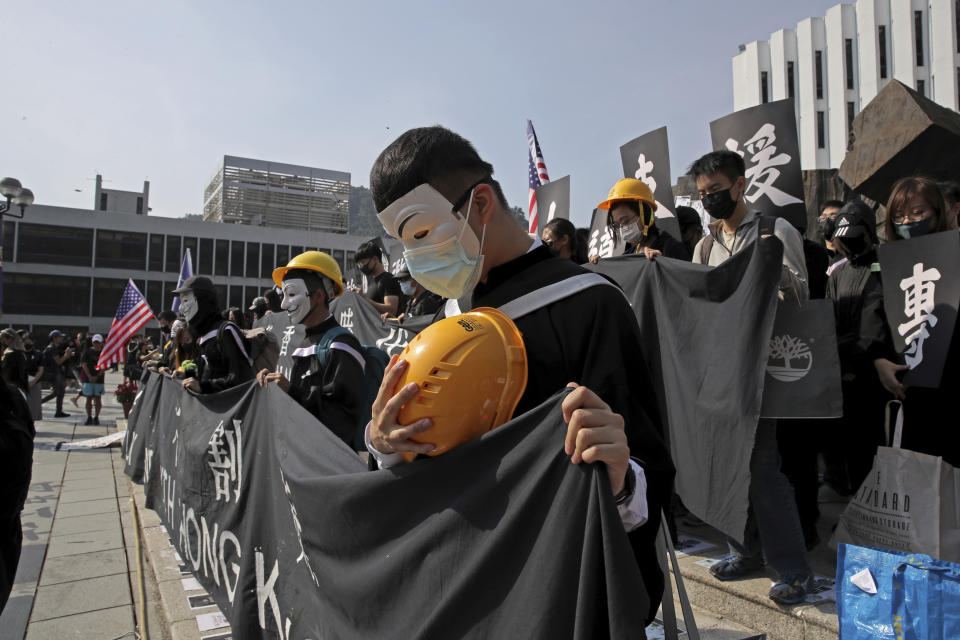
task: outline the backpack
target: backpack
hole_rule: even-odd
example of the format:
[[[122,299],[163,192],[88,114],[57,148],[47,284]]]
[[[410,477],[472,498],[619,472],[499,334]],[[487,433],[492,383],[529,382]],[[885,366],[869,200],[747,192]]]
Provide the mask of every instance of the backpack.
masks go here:
[[[715,234],[719,233],[722,222],[720,219],[708,225],[709,233],[703,240],[700,246],[699,256],[701,264],[708,265],[708,261],[715,241]],[[773,235],[775,230],[776,216],[761,215],[757,215],[758,225],[758,237],[765,235]]]
[[[262,327],[242,331],[234,322],[226,321],[221,324],[217,334],[218,342],[222,339],[223,332],[230,326],[240,336],[242,344],[238,343],[247,359],[251,364],[252,369],[255,374],[264,369],[275,371],[279,359],[280,345],[276,335]]]
[[[371,409],[379,391],[380,386],[384,376],[384,372],[390,361],[390,355],[373,345],[361,345],[361,349],[364,360],[364,402],[359,411],[357,421],[357,427],[354,439],[354,448],[361,452],[366,450],[363,433],[372,416]],[[330,346],[337,338],[343,335],[354,335],[349,330],[341,326],[337,326],[326,332],[322,337],[316,348],[316,353],[322,370],[325,366]]]

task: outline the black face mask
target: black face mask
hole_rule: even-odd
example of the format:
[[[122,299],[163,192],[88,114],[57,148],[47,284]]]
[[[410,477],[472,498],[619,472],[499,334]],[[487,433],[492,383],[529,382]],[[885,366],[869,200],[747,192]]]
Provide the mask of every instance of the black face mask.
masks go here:
[[[835,245],[842,255],[851,260],[863,253],[867,247],[867,240],[864,235],[857,236],[838,238]]]
[[[833,218],[827,218],[818,221],[818,230],[822,238],[826,241],[831,241],[836,230],[836,220]]]
[[[24,347],[25,351],[32,351],[34,347],[33,343],[24,343]]]
[[[701,199],[703,205],[708,214],[714,218],[721,220],[726,220],[732,216],[737,206],[737,201],[732,198],[731,193],[731,188],[722,190],[703,196]]]
[[[358,264],[358,267],[362,274],[366,275],[370,275],[374,272],[374,267],[368,264],[366,265],[362,265]]]
[[[555,241],[542,241],[543,245],[547,247],[550,251],[553,256],[557,256],[558,252],[555,247]]]

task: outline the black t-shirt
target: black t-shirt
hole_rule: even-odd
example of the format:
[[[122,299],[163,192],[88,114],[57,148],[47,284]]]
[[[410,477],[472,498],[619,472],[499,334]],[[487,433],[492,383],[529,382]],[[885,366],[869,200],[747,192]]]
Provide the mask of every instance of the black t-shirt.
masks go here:
[[[88,383],[103,384],[105,376],[103,371],[98,371],[96,367],[101,351],[90,348],[83,352],[81,363],[86,364],[89,375],[85,374]]]
[[[445,299],[437,294],[429,291],[425,291],[415,301],[412,297],[408,299],[404,310],[407,316],[416,316],[433,315],[445,304]]]
[[[393,275],[386,271],[374,277],[365,291],[365,296],[372,301],[379,303],[384,303],[386,296],[395,296],[399,298],[402,294],[399,284],[396,280]]]
[[[61,365],[56,363],[56,358],[60,357],[62,353],[59,347],[50,343],[44,350],[43,355],[44,377],[50,380],[62,376],[62,370]]]

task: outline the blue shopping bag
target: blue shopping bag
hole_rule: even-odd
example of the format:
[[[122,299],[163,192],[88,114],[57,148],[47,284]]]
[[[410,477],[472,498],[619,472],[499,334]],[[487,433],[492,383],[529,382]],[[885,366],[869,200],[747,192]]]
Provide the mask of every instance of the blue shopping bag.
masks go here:
[[[932,558],[928,555],[903,553],[846,544],[840,544],[838,548],[836,588],[840,640],[954,640],[960,638],[960,565]]]

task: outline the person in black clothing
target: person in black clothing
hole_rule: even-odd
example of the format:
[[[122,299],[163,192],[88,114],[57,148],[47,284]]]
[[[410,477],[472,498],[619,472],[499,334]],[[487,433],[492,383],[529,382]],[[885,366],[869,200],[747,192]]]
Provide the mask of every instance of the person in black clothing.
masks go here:
[[[105,372],[97,369],[97,365],[103,344],[103,337],[99,334],[95,334],[90,341],[90,345],[81,357],[81,367],[84,379],[82,394],[86,399],[86,408],[87,419],[85,425],[99,425],[99,416],[102,406],[102,397],[104,390]]]
[[[577,264],[583,264],[589,261],[586,252],[586,245],[581,240],[574,225],[569,220],[562,218],[555,218],[545,225],[541,238],[542,242],[549,248],[554,256],[570,259]]]
[[[688,206],[676,206],[676,215],[680,229],[682,242],[688,249],[692,257],[693,251],[704,234],[703,222],[695,209]]]
[[[172,331],[174,323],[177,321],[177,314],[170,310],[164,310],[157,316],[160,329],[160,358],[156,362],[152,364],[151,368],[156,369],[163,367],[170,367],[173,361],[173,335]]]
[[[369,285],[363,295],[381,315],[386,313],[388,317],[396,317],[399,311],[401,294],[399,285],[394,277],[384,268],[380,247],[375,243],[370,241],[359,246],[355,255],[355,260],[359,269],[368,279]]]
[[[649,260],[661,254],[666,257],[690,261],[693,255],[686,246],[667,232],[659,229],[656,224],[655,212],[657,207],[653,194],[646,184],[637,179],[625,178],[618,181],[611,189],[606,200],[598,205],[598,209],[608,209],[608,226],[613,233],[616,240],[622,239],[626,243],[623,255],[634,254],[644,254]]]
[[[27,371],[29,391],[28,396],[28,404],[30,408],[31,416],[34,420],[42,419],[42,403],[41,382],[44,374],[43,357],[42,352],[34,347],[34,342],[30,333],[22,329],[18,332],[24,344],[24,352],[27,362]]]
[[[411,277],[410,271],[406,267],[397,274],[396,278],[406,299],[404,310],[397,318],[401,322],[407,318],[419,316],[433,315],[446,303],[444,298],[426,289]]]
[[[29,390],[27,367],[27,360],[24,352],[23,341],[13,328],[7,328],[0,332],[0,346],[2,346],[2,377],[4,382],[20,390],[26,399]]]
[[[63,333],[55,329],[50,332],[49,337],[50,341],[43,353],[44,378],[50,383],[52,390],[51,394],[44,398],[44,402],[56,397],[56,409],[54,417],[59,418],[70,417],[63,410],[63,401],[66,383],[63,369],[64,365],[75,354],[71,348],[63,348],[66,337]]]
[[[198,339],[200,357],[198,376],[184,379],[182,383],[184,388],[203,393],[214,393],[252,380],[254,376],[252,369],[253,362],[247,352],[242,332],[235,324],[222,319],[215,288],[211,280],[204,276],[191,276],[173,293],[180,296],[180,309]]]
[[[566,429],[565,451],[573,463],[604,461],[614,499],[629,535],[649,599],[645,612],[651,620],[660,602],[664,582],[654,546],[662,509],[671,495],[673,469],[640,346],[638,323],[624,295],[614,286],[594,285],[514,320],[525,341],[529,367],[528,382],[514,415],[535,408],[572,382],[579,386],[563,400]],[[554,257],[546,246],[537,245],[513,218],[491,166],[482,160],[468,141],[448,130],[438,126],[407,131],[380,154],[371,172],[371,191],[380,219],[388,233],[404,242],[406,263],[413,277],[437,294],[459,299],[472,293],[472,307],[498,307],[544,286],[589,272],[567,259]],[[367,431],[368,451],[383,467],[398,464],[399,452],[427,453],[433,446],[408,439],[430,428],[429,419],[403,427],[395,422],[399,407],[420,392],[414,384],[394,392],[407,364],[394,357],[386,371]]]
[[[335,260],[326,253],[310,251],[293,258],[289,264],[274,271],[274,280],[280,283],[283,291],[283,306],[288,312],[291,324],[303,323],[305,330],[304,340],[294,353],[290,380],[281,373],[262,369],[256,377],[260,385],[275,383],[349,446],[353,447],[365,396],[363,349],[358,339],[340,326],[329,310],[329,301],[343,292],[342,276]]]
[[[830,258],[831,264],[837,260],[842,259],[833,244],[832,240],[836,225],[836,219],[840,209],[844,206],[844,202],[837,200],[827,200],[820,205],[820,214],[818,218],[818,234],[824,244]]]
[[[21,514],[29,489],[32,472],[33,441],[35,434],[34,425],[29,408],[19,392],[6,384],[0,383],[0,612],[4,609],[13,586],[21,553],[22,541]]]

